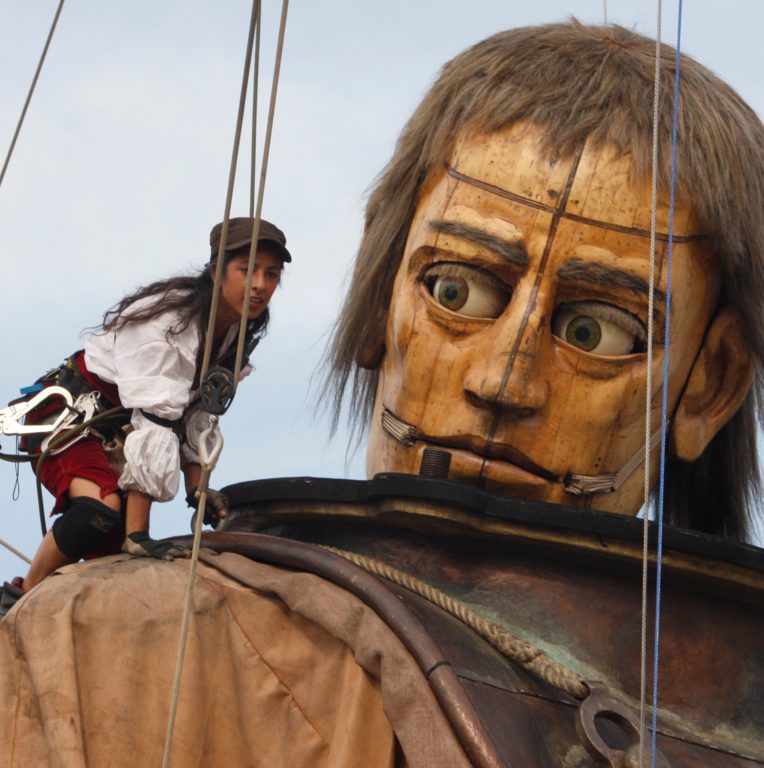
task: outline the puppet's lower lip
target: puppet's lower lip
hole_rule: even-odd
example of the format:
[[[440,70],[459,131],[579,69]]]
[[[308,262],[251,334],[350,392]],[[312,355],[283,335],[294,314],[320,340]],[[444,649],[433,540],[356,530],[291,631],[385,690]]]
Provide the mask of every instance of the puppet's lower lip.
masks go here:
[[[490,465],[511,467],[526,474],[527,476],[547,481],[554,481],[558,479],[556,475],[538,464],[519,450],[509,445],[497,442],[488,442],[484,437],[470,436],[464,436],[453,438],[422,434],[419,438],[424,441],[444,448],[454,453],[459,452],[465,455],[471,455],[481,462]]]
[[[557,479],[545,471],[546,477],[537,474],[506,460],[486,457],[473,451],[422,440],[417,440],[416,445],[420,453],[429,448],[447,452],[450,456],[448,479],[467,482],[478,479],[501,485],[507,485],[515,487],[533,487],[537,488]]]

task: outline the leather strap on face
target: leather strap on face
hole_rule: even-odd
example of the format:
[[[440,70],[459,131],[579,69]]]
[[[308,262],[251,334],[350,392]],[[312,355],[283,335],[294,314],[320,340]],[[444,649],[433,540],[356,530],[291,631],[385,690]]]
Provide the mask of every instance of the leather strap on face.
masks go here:
[[[645,448],[644,443],[618,472],[595,475],[587,475],[572,473],[568,473],[564,480],[564,490],[573,495],[587,495],[604,494],[616,492],[628,478],[644,461]],[[652,433],[651,440],[652,445],[657,444],[661,436],[661,427]]]
[[[414,447],[417,432],[415,427],[403,421],[388,409],[384,406],[381,417],[382,429],[406,447]]]

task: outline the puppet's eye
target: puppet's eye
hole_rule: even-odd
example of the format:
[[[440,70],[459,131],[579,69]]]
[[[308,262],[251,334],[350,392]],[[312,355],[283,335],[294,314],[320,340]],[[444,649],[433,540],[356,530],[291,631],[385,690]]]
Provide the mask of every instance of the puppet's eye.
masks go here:
[[[430,293],[438,304],[455,313],[475,318],[496,318],[502,313],[510,298],[511,290],[492,274],[479,268],[463,264],[451,263],[439,263],[429,268],[425,273],[423,279]]]
[[[637,353],[645,351],[646,332],[642,323],[631,313],[607,303],[590,301],[565,304],[558,307],[553,318],[552,328],[554,335],[573,346],[596,355],[615,356]]]

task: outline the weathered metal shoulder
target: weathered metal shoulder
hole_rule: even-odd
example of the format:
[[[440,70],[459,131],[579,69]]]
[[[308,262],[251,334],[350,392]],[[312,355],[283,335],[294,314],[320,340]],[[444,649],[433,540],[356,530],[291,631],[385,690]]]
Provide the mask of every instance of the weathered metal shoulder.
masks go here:
[[[368,482],[295,479],[242,484],[228,488],[233,510],[226,533],[205,535],[205,546],[232,548],[265,560],[287,551],[294,560],[272,560],[314,572],[360,595],[394,629],[420,663],[465,749],[476,765],[552,766],[628,765],[634,757],[640,678],[641,600],[641,521],[586,511],[502,499],[454,484],[408,477],[388,477]],[[658,717],[659,763],[675,767],[764,765],[764,552],[706,536],[666,530],[661,623],[660,694]],[[535,648],[588,685],[584,704],[500,653],[462,621],[406,588],[389,586],[309,542],[343,549],[385,564],[438,590],[464,609]],[[251,535],[260,530],[273,536]]]

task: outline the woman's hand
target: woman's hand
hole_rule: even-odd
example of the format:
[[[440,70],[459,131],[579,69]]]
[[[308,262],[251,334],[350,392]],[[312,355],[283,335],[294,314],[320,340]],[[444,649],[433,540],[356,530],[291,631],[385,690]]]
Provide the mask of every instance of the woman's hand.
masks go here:
[[[152,539],[147,531],[137,531],[127,535],[122,547],[122,551],[137,557],[150,557],[163,560],[173,560],[177,558],[189,558],[192,551],[188,548],[169,541]]]
[[[227,516],[229,501],[227,496],[221,492],[211,488],[206,490],[206,500],[204,518],[203,523],[216,528],[220,521]],[[188,506],[198,511],[199,501],[199,491],[195,488],[189,492],[186,499]]]

